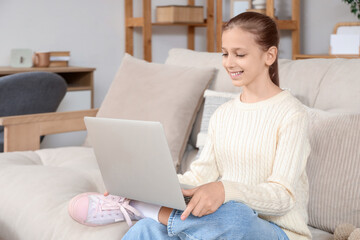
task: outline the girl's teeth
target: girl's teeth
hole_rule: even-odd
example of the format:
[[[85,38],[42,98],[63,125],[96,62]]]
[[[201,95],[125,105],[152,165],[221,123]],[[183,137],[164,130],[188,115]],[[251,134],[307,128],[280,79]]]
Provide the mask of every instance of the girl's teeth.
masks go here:
[[[241,71],[237,72],[231,73],[230,72],[231,76],[236,77],[234,76],[238,76],[244,71]]]

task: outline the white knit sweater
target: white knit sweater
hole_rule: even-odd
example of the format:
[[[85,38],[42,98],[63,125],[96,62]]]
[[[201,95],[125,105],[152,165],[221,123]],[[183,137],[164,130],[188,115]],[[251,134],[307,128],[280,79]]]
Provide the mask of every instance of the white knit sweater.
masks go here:
[[[311,239],[311,235],[307,225],[308,182],[305,168],[310,149],[307,133],[308,118],[305,109],[301,103],[286,90],[270,98],[256,103],[243,103],[237,98],[226,103],[219,107],[210,119],[207,141],[199,158],[191,164],[190,170],[183,175],[179,175],[180,182],[191,185],[200,185],[219,180],[223,183],[225,190],[225,202],[232,200],[244,203],[259,213],[259,217],[275,223],[283,229],[291,240],[300,239]]]

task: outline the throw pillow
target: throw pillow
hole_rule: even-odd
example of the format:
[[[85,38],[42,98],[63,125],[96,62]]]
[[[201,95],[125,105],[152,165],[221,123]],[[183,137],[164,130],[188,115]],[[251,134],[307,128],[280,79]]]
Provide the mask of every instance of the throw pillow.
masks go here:
[[[199,157],[204,146],[208,135],[208,130],[209,122],[211,117],[218,107],[219,107],[223,104],[235,98],[235,97],[239,97],[239,94],[232,93],[226,92],[219,92],[210,90],[206,90],[204,94],[205,101],[204,106],[204,108],[201,120],[200,131],[198,134],[197,138],[196,147],[200,149],[199,150],[195,158],[196,159]]]
[[[196,145],[199,148],[204,146],[207,138],[209,122],[211,117],[218,107],[219,107],[223,104],[239,96],[239,94],[237,94],[226,92],[219,92],[210,90],[206,90],[204,94],[205,101],[203,114],[202,117],[200,128],[200,132],[198,133]]]
[[[360,176],[360,114],[335,114],[319,110],[309,109],[309,138],[311,146],[311,151],[307,165],[307,171],[309,182],[309,225],[328,232],[333,232],[338,224],[346,222],[360,227],[360,190],[359,186]]]
[[[186,146],[195,117],[202,101],[202,96],[210,81],[215,71],[213,68],[200,68],[152,63],[137,59],[127,54],[125,54],[121,65],[97,114],[98,117],[118,118],[135,120],[156,121],[161,122],[164,128],[168,143],[175,166],[178,167]]]

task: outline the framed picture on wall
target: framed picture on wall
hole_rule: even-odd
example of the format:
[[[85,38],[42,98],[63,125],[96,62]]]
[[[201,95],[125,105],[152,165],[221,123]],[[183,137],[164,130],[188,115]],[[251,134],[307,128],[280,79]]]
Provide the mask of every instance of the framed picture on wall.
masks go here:
[[[231,0],[230,7],[231,13],[230,11],[230,16],[231,18],[243,12],[246,12],[246,10],[251,8],[251,0]]]

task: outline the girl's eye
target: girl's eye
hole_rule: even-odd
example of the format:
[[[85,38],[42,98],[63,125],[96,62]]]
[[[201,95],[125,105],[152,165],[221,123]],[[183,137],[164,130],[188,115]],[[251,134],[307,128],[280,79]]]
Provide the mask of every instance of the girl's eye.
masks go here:
[[[223,58],[224,57],[227,57],[229,55],[226,53],[222,53]]]
[[[244,54],[238,54],[235,56],[240,57],[244,57],[246,55]]]

